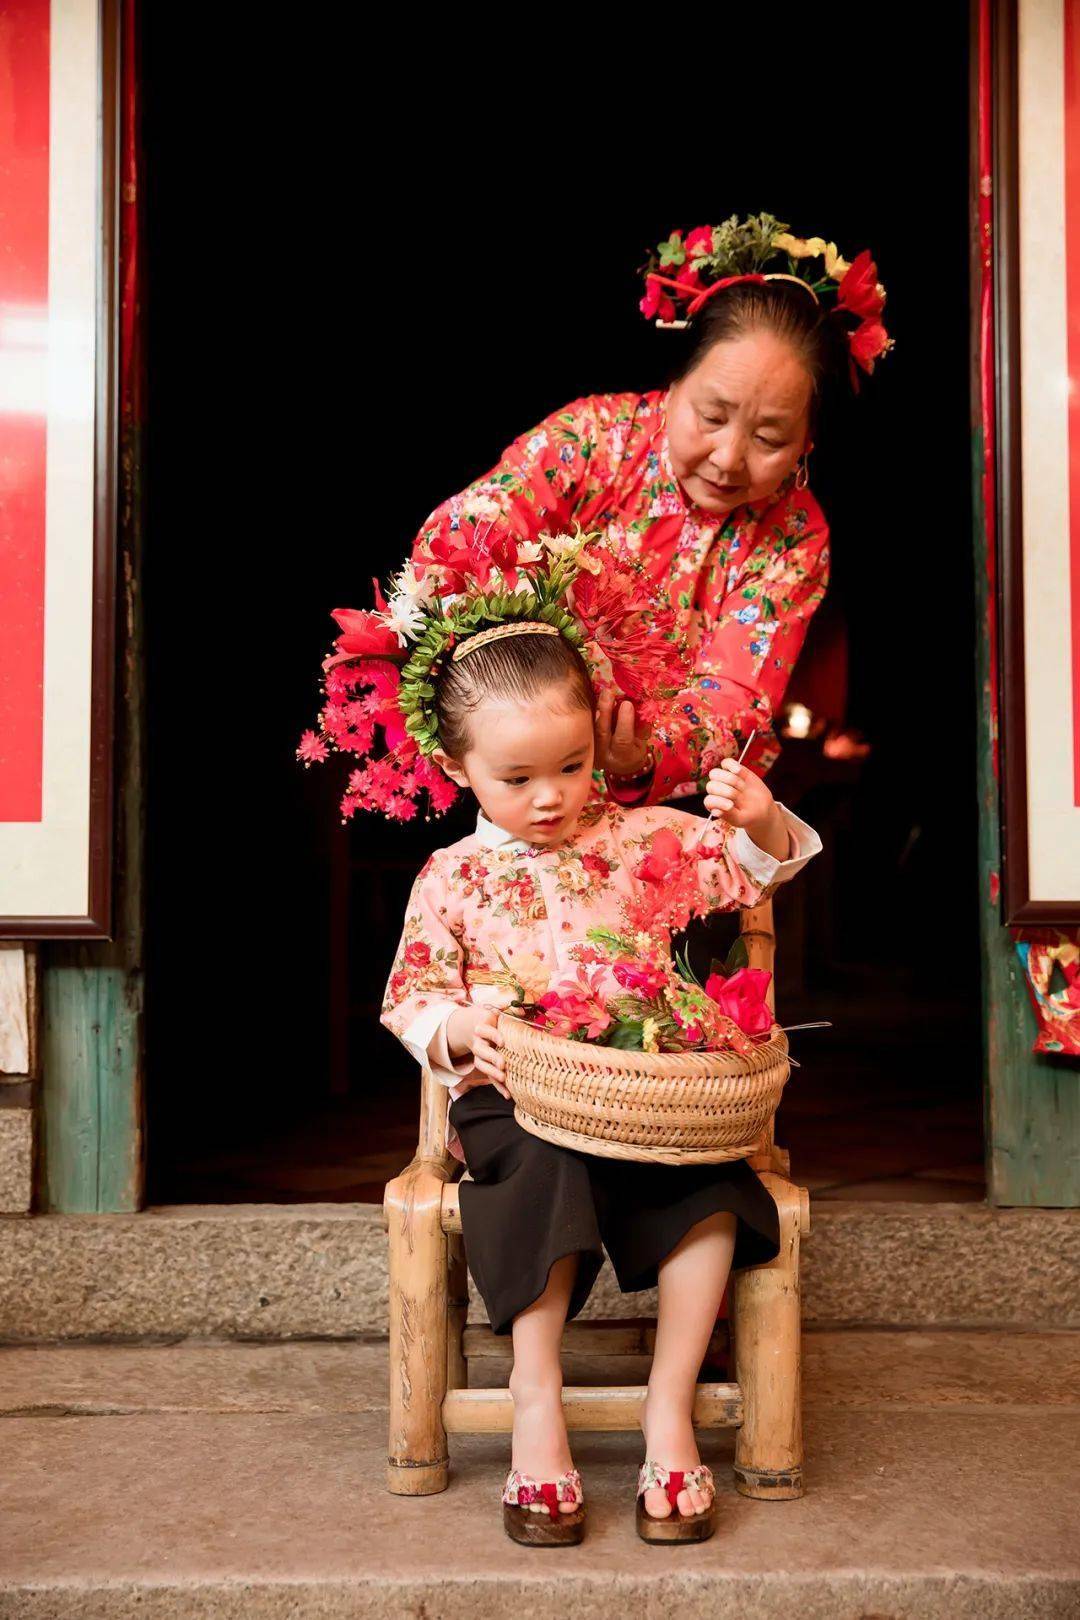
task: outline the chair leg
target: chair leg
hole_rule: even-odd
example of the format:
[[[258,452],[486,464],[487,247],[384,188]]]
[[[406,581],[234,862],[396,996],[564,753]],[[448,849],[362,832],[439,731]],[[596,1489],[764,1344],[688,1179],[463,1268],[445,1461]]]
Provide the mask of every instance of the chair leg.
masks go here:
[[[389,1342],[390,1374],[388,1487],[393,1494],[422,1495],[444,1491],[448,1482],[448,1452],[442,1413],[447,1374],[448,1273],[447,1241],[441,1225],[441,1197],[447,1174],[440,1161],[416,1160],[387,1187],[384,1201],[389,1235]]]
[[[737,1489],[743,1495],[766,1500],[791,1499],[803,1495],[803,1448],[801,1414],[801,1370],[799,1260],[800,1237],[809,1230],[809,1194],[768,1170],[761,1178],[777,1202],[780,1220],[781,1250],[768,1265],[743,1269],[735,1275],[734,1324],[735,1367],[744,1405],[744,1421],[737,1433],[734,1471]]]
[[[468,1388],[468,1365],[464,1350],[464,1334],[469,1307],[467,1269],[463,1240],[460,1234],[449,1234],[447,1238],[448,1266],[448,1329],[447,1352],[447,1389],[451,1390]]]

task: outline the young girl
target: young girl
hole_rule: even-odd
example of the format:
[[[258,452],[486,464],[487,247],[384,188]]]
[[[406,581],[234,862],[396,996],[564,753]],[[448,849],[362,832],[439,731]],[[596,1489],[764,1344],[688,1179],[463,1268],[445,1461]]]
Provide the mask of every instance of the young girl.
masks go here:
[[[705,805],[717,819],[704,821],[665,806],[629,810],[589,800],[594,753],[594,689],[582,655],[552,624],[526,621],[490,628],[459,641],[433,679],[439,747],[432,756],[454,783],[470,788],[481,806],[475,833],[432,855],[416,880],[385,998],[382,1020],[449,1090],[452,1138],[472,1177],[461,1185],[460,1204],[467,1259],[495,1332],[513,1334],[513,1464],[503,1492],[505,1528],[517,1539],[581,1540],[584,1517],[582,1486],[571,1456],[561,1405],[560,1342],[564,1323],[584,1306],[607,1250],[623,1292],[660,1286],[655,1352],[642,1419],[646,1457],[638,1479],[639,1530],[676,1513],[693,1522],[702,1539],[712,1531],[714,1491],[711,1471],[700,1463],[691,1417],[696,1382],[731,1267],[763,1263],[779,1252],[776,1204],[745,1160],[703,1167],[665,1167],[585,1155],[541,1141],[517,1125],[505,1083],[497,1014],[522,987],[532,1001],[559,979],[577,976],[584,997],[619,993],[620,986],[585,943],[588,930],[599,924],[625,930],[650,907],[660,914],[670,885],[692,873],[707,908],[752,907],[821,848],[814,831],[774,801],[766,783],[730,758],[709,774]]]

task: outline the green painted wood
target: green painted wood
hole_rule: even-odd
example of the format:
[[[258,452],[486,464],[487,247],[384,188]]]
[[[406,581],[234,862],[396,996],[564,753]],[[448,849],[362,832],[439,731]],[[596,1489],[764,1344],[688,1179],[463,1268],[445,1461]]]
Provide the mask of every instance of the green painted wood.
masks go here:
[[[993,766],[998,706],[991,685],[989,617],[999,609],[991,593],[983,493],[983,438],[979,422],[973,436],[977,702],[977,787],[979,806],[979,898],[985,1051],[985,1107],[988,1197],[991,1203],[1005,1206],[1072,1207],[1080,1205],[1080,1074],[1072,1063],[1033,1054],[1031,1047],[1037,1030],[1010,931],[1002,925],[999,896],[1001,837],[999,783]]]
[[[42,1117],[43,1204],[48,1210],[78,1213],[137,1210],[141,1201],[141,1128],[139,1116],[142,1036],[141,976],[116,965],[53,963],[44,975]]]

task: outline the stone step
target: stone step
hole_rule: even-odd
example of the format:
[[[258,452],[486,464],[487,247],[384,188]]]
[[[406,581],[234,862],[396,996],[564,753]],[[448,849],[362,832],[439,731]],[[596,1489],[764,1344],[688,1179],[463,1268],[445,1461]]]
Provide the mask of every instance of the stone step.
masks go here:
[[[13,1347],[0,1352],[0,1614],[43,1620],[281,1620],[307,1616],[425,1616],[429,1620],[482,1620],[496,1616],[661,1618],[760,1620],[795,1613],[803,1620],[1063,1620],[1080,1612],[1080,1547],[1067,1463],[1080,1445],[1080,1334],[810,1330],[804,1338],[808,1493],[797,1502],[757,1503],[734,1494],[728,1431],[702,1437],[721,1492],[718,1534],[704,1546],[678,1550],[645,1546],[633,1531],[633,1494],[641,1437],[592,1433],[574,1437],[588,1500],[589,1532],[582,1546],[546,1558],[505,1539],[497,1499],[509,1453],[505,1437],[452,1437],[450,1488],[438,1497],[395,1499],[383,1489],[387,1375],[385,1346],[353,1343]],[[506,1378],[504,1358],[472,1367],[486,1381]]]
[[[386,1333],[386,1242],[377,1205],[291,1205],[159,1206],[131,1215],[4,1217],[0,1223],[0,1341],[19,1342],[104,1338],[134,1340],[229,1336],[243,1339],[348,1338]],[[989,1209],[975,1204],[823,1203],[812,1205],[812,1234],[804,1241],[803,1314],[807,1324],[1080,1327],[1080,1210]],[[606,1265],[584,1314],[622,1317],[652,1314],[656,1303],[650,1294],[621,1295]],[[472,1316],[482,1320],[482,1310],[474,1296]]]

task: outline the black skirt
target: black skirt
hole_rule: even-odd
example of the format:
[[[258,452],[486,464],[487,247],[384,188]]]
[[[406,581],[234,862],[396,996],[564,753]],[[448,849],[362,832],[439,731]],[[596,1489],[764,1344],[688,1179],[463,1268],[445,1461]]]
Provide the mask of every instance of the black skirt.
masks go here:
[[[513,1104],[489,1085],[471,1089],[450,1105],[449,1117],[459,1137],[472,1180],[461,1183],[460,1206],[467,1261],[496,1333],[509,1333],[514,1318],[544,1292],[553,1262],[572,1252],[581,1256],[567,1318],[581,1311],[596,1279],[606,1249],[623,1293],[655,1287],[659,1265],[693,1226],[714,1213],[731,1212],[737,1221],[733,1269],[768,1262],[780,1252],[777,1204],[745,1159],[704,1166],[667,1166],[595,1157],[549,1143],[525,1131],[513,1118]]]

